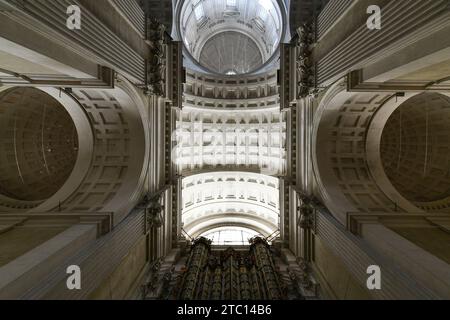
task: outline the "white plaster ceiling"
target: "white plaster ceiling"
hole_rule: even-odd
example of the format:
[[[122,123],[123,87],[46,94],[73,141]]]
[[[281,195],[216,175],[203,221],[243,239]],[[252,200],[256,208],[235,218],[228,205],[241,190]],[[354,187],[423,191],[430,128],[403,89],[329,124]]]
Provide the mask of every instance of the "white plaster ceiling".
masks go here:
[[[282,11],[276,0],[185,0],[180,10],[179,32],[187,50],[195,60],[212,71],[224,74],[232,70],[238,74],[249,73],[255,70],[269,60],[276,51],[283,35],[284,28]],[[216,65],[228,67],[211,68]]]
[[[257,233],[268,236],[277,231],[279,224],[279,182],[277,178],[258,174],[242,172],[214,172],[190,176],[183,179],[183,186],[182,197],[183,201],[182,214],[183,227],[186,233],[195,238],[217,227],[240,227],[253,230]]]

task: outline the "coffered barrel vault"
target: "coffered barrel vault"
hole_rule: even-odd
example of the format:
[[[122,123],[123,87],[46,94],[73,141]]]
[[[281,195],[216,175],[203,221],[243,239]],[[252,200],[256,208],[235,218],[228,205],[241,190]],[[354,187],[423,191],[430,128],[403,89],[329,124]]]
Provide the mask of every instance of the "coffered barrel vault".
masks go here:
[[[279,222],[279,187],[278,179],[269,176],[240,172],[218,172],[196,175],[183,179],[183,227],[186,233],[195,238],[213,227],[228,226],[238,226],[250,228],[267,237],[277,231]]]
[[[285,159],[286,133],[285,117],[279,108],[279,96],[276,81],[276,77],[273,73],[235,78],[222,79],[216,76],[196,73],[188,70],[183,101],[183,108],[178,114],[177,129],[173,136],[176,143],[174,151],[174,158],[179,174],[187,175],[209,171],[239,170],[272,175],[282,175],[286,169]]]

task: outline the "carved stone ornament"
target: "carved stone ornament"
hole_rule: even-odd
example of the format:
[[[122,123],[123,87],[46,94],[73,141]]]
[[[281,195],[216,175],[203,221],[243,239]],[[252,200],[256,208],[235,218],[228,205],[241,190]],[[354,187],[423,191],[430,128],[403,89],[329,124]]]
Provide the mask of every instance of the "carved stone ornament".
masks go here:
[[[301,200],[301,204],[298,208],[299,217],[298,222],[298,226],[303,229],[309,229],[313,228],[314,222],[314,214],[315,208],[313,204],[313,200],[309,198],[303,196],[299,196],[300,200]]]
[[[299,223],[300,228],[305,229],[311,229],[313,226],[313,220],[314,208],[309,204],[307,204],[303,203],[299,208],[299,212],[300,216]]]
[[[323,210],[324,208],[320,201],[316,197],[307,195],[302,193],[297,193],[298,201],[302,204],[298,208],[298,226],[303,229],[310,229],[314,227],[314,218],[316,210]]]
[[[162,264],[162,259],[157,259],[157,260],[153,262],[149,269],[149,277],[147,282],[141,288],[144,299],[150,296],[155,296],[157,290],[159,279],[159,274]]]
[[[297,262],[299,269],[295,268],[297,269],[297,271],[291,270],[289,271],[289,275],[293,281],[297,283],[298,286],[302,288],[303,293],[304,293],[313,289],[314,285],[314,283],[311,277],[311,275],[310,268],[308,264],[304,259],[298,257]]]
[[[165,26],[153,18],[150,18],[147,25],[147,39],[150,43],[150,52],[147,64],[147,87],[146,94],[152,95],[165,96],[166,70],[166,46],[165,41],[166,37],[165,32]]]
[[[304,98],[310,95],[314,95],[318,92],[315,87],[315,75],[314,64],[312,63],[311,54],[312,56],[311,46],[314,42],[313,37],[312,28],[305,24],[302,24],[297,30],[298,39],[296,44],[297,54],[296,58],[297,86],[298,87],[297,94],[298,99]]]
[[[158,194],[156,195],[146,195],[141,203],[138,207],[145,209],[146,215],[146,221],[148,229],[155,228],[159,228],[163,226],[162,212],[164,211],[164,207],[161,203],[162,198],[162,194]]]

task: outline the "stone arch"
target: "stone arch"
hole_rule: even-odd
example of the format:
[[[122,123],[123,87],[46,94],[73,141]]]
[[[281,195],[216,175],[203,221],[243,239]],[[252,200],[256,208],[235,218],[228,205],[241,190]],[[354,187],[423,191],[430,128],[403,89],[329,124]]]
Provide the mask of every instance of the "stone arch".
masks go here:
[[[321,98],[315,117],[313,128],[313,168],[318,185],[317,190],[325,204],[330,210],[344,225],[347,221],[347,214],[359,212],[369,213],[392,212],[420,212],[421,210],[412,203],[400,196],[396,190],[388,188],[377,177],[379,173],[373,165],[375,151],[371,150],[368,136],[374,129],[377,124],[377,115],[390,110],[395,110],[403,103],[419,93],[407,93],[403,98],[392,93],[372,92],[368,93],[350,92],[346,90],[345,81],[340,81],[331,87]],[[379,122],[384,128],[385,123]]]
[[[69,212],[109,212],[114,213],[114,224],[119,223],[139,201],[143,192],[149,154],[148,145],[148,124],[144,97],[126,80],[120,77],[117,80],[117,86],[113,89],[82,89],[74,88],[70,94],[55,88],[35,88],[49,95],[61,103],[70,114],[76,126],[79,139],[79,148],[78,157],[72,174],[64,185],[55,195],[43,202],[27,207],[17,207],[21,211],[44,212],[56,211]]]
[[[222,219],[217,219],[210,221],[206,221],[201,224],[196,225],[188,234],[194,239],[212,230],[219,228],[234,227],[238,227],[252,230],[261,235],[265,237],[269,237],[274,232],[271,232],[271,226],[267,226],[264,221],[257,221],[250,219],[244,219],[241,217],[231,221],[227,218],[223,217]]]
[[[17,154],[22,153],[23,161],[46,162],[44,166],[29,166],[25,169],[32,176],[37,175],[37,171],[45,170],[47,163],[44,147],[50,148],[62,133],[61,128],[55,128],[55,124],[49,123],[45,119],[52,121],[48,116],[49,111],[44,111],[37,113],[41,108],[49,110],[59,108],[65,111],[56,111],[56,117],[65,117],[66,114],[70,119],[57,125],[73,126],[76,131],[76,142],[78,150],[72,159],[65,159],[59,160],[74,162],[71,171],[65,174],[63,183],[56,183],[56,188],[43,197],[41,196],[30,201],[31,198],[20,196],[15,197],[3,190],[0,196],[0,210],[7,212],[24,211],[39,211],[46,206],[58,207],[59,201],[66,198],[73,191],[74,187],[82,183],[83,178],[88,170],[90,159],[94,146],[93,133],[87,116],[77,102],[64,92],[54,88],[47,88],[41,87],[37,88],[1,87],[2,94],[1,103],[3,111],[1,116],[5,125],[3,129],[7,131],[9,125],[14,132],[12,141],[4,141],[14,147],[2,149],[6,151],[2,155],[2,169],[9,167],[24,184],[33,183],[29,187],[39,188],[43,185],[23,179],[22,175],[27,172],[20,173],[20,164],[17,159]],[[27,151],[29,146],[37,141],[32,141],[33,137],[23,138],[30,135],[44,137],[44,134],[50,138],[40,140],[41,148],[31,152]],[[23,186],[17,192],[23,195],[27,194]],[[15,157],[17,170],[11,166],[11,162]],[[12,109],[21,113],[8,115]],[[19,129],[17,125],[18,121],[23,123]],[[53,130],[48,135],[45,129]],[[16,152],[9,153],[8,149],[12,149]],[[57,148],[57,152],[61,152],[62,148]],[[11,183],[11,179],[7,179],[7,184]]]
[[[389,197],[397,203],[411,202],[419,211],[436,212],[450,212],[450,173],[449,169],[450,157],[450,95],[436,92],[408,93],[400,105],[388,104],[375,114],[368,130],[366,146],[369,167],[375,179]]]

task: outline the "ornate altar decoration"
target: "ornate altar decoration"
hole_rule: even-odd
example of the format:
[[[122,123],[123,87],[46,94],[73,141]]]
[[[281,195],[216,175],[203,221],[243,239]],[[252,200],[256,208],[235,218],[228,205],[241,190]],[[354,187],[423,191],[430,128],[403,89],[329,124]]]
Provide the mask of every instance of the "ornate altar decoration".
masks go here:
[[[301,286],[306,285],[311,285],[303,275],[298,266],[292,271],[286,266],[280,268],[279,257],[275,258],[275,250],[262,238],[256,237],[250,241],[250,250],[246,251],[230,248],[223,250],[214,250],[211,245],[211,241],[204,238],[197,239],[193,243],[184,266],[177,273],[174,266],[167,268],[165,273],[160,273],[157,286],[153,281],[147,289],[147,299],[157,299],[184,300],[266,300],[303,299],[302,293],[308,294],[308,289]]]
[[[166,96],[166,67],[167,59],[166,36],[166,27],[155,19],[149,18],[147,25],[147,39],[150,45],[150,54],[147,63],[147,88],[146,93],[151,95]]]
[[[186,271],[174,290],[172,299],[191,300],[278,300],[285,298],[285,288],[274,262],[270,247],[264,239],[256,238],[251,240],[250,252],[243,252],[230,248],[224,251],[212,252],[211,244],[209,240],[201,238],[194,242],[190,255],[187,262]]]
[[[312,52],[311,47],[314,41],[313,32],[312,28],[308,24],[304,24],[297,29],[297,34],[298,38],[296,44],[296,68],[297,90],[297,99],[300,99],[312,94],[316,94],[315,75],[315,69],[314,65],[312,61]]]
[[[280,254],[280,250],[269,245],[264,238],[256,237],[250,240],[250,250],[231,248],[221,250],[213,248],[209,239],[201,238],[193,241],[189,252],[174,264],[162,266],[158,263],[144,290],[144,299],[175,300],[300,300],[317,298],[317,284],[307,263],[303,261],[292,261],[287,265]]]

